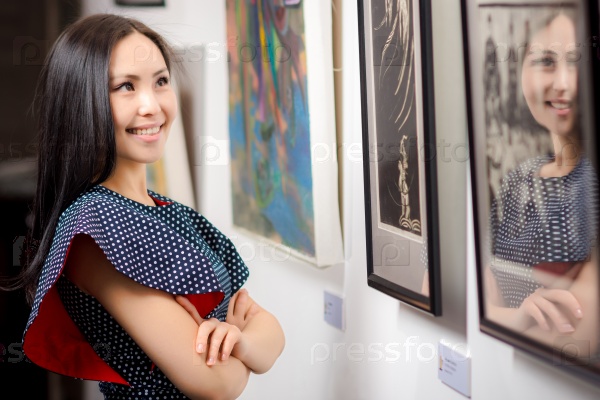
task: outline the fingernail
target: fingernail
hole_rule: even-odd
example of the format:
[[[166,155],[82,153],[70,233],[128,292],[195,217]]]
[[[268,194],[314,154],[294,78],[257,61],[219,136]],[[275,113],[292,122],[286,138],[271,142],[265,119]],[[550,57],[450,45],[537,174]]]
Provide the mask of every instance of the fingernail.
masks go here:
[[[582,318],[583,316],[582,310],[579,307],[577,310],[576,308],[575,314],[577,318]]]
[[[568,323],[564,323],[566,324],[563,324],[559,327],[561,332],[566,332],[564,333],[572,332],[574,331],[574,327],[570,324]]]
[[[204,351],[204,347],[203,344],[198,344],[197,347],[197,352],[202,353]]]
[[[213,357],[209,357],[207,361],[207,364],[211,365],[214,364],[214,360]]]
[[[227,356],[226,354],[222,354],[221,359],[222,360],[226,360]]]

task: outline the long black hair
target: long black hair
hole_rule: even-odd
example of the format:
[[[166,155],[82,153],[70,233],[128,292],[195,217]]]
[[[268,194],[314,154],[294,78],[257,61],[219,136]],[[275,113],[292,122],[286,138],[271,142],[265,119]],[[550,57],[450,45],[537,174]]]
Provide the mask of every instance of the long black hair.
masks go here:
[[[58,38],[48,56],[39,78],[34,104],[38,120],[38,132],[37,187],[32,209],[33,222],[24,244],[21,258],[22,272],[5,289],[11,290],[24,288],[28,302],[32,304],[42,268],[51,246],[60,215],[77,197],[91,187],[106,180],[115,168],[116,150],[113,121],[109,97],[109,65],[112,51],[117,42],[133,32],[138,32],[149,38],[160,50],[170,71],[174,52],[159,34],[137,20],[109,14],[96,14],[79,20],[67,28]]]

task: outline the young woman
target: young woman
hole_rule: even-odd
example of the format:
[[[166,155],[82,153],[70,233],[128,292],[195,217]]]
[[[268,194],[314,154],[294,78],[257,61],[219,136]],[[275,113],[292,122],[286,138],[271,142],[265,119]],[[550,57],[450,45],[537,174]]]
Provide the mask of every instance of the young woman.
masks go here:
[[[101,381],[100,387],[106,399],[225,399],[238,397],[246,385],[250,372],[263,373],[271,367],[284,347],[284,335],[276,319],[252,300],[242,286],[249,272],[231,242],[202,216],[191,209],[146,188],[146,165],[160,159],[177,109],[176,97],[171,86],[172,53],[162,37],[138,21],[113,15],[93,15],[77,22],[64,31],[51,50],[41,76],[36,99],[40,131],[38,179],[33,228],[28,240],[27,265],[20,278],[34,304],[24,335],[24,351],[28,358],[44,368],[70,376]]]
[[[597,264],[594,252],[597,229],[597,175],[585,153],[581,138],[578,107],[578,63],[580,59],[573,20],[566,13],[560,12],[546,19],[530,38],[523,57],[521,81],[524,98],[534,119],[549,132],[553,146],[553,154],[530,159],[520,165],[504,178],[500,192],[492,207],[492,260],[486,281],[488,303],[486,309],[489,317],[513,329],[530,334],[560,348],[564,342],[556,339],[569,337],[572,344],[585,344],[588,352],[596,347],[598,331],[597,312],[598,308]],[[583,356],[583,350],[575,347],[571,349]]]

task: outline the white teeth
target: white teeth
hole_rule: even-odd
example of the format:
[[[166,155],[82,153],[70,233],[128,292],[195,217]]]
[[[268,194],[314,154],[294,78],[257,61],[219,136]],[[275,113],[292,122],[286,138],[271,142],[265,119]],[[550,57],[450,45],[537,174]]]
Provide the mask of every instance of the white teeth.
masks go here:
[[[570,108],[570,104],[568,103],[557,103],[551,102],[552,107],[562,110],[562,109],[566,109]]]
[[[127,131],[133,134],[140,135],[153,135],[158,133],[160,129],[160,126],[159,126],[147,129],[128,129]]]

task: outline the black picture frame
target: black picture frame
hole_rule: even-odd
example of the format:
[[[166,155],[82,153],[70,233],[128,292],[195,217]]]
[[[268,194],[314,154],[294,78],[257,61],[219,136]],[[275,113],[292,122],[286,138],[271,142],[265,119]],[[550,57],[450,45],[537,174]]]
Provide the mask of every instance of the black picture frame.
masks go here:
[[[472,195],[480,330],[542,361],[597,384],[600,380],[599,324],[598,317],[600,280],[592,274],[584,276],[584,271],[598,270],[598,263],[574,253],[576,246],[582,254],[597,254],[598,236],[592,233],[599,227],[597,192],[598,155],[595,149],[599,110],[598,106],[600,54],[597,50],[599,9],[598,0],[548,1],[517,1],[461,0],[462,12]],[[574,85],[564,84],[571,94],[553,94],[554,98],[569,98],[567,108],[561,111],[546,97],[544,112],[550,110],[561,117],[547,122],[532,97],[542,79],[535,68],[547,75],[552,71],[569,71],[565,65],[577,74]],[[560,305],[556,308],[576,330],[559,332],[549,316],[533,300],[538,288],[544,297],[551,289],[569,291],[582,305],[583,315],[580,319]],[[589,207],[578,212],[560,211],[560,216],[574,225],[590,227],[580,229],[580,235],[558,233],[562,229],[548,229],[552,215],[549,209],[551,191],[538,185],[550,185],[563,191],[560,202],[588,203]],[[558,162],[558,148],[550,139],[562,129],[566,138],[575,135],[580,144],[568,175],[562,176],[542,171],[544,167]],[[531,317],[516,313],[527,309],[533,303],[550,330],[545,332]],[[546,44],[558,25],[557,14],[575,28],[561,29],[560,41],[553,37],[551,50]],[[559,242],[551,255],[547,239],[549,230]],[[557,128],[556,120],[568,123],[567,128]],[[584,195],[567,188],[566,180],[570,180],[569,188],[578,187]]]
[[[439,245],[435,125],[431,9],[431,0],[403,0],[388,2],[388,9],[384,0],[358,0],[363,146],[363,157],[367,261],[367,281],[369,286],[427,313],[438,316],[442,313]]]
[[[165,0],[115,0],[115,4],[119,6],[146,7],[164,7],[165,5]]]

